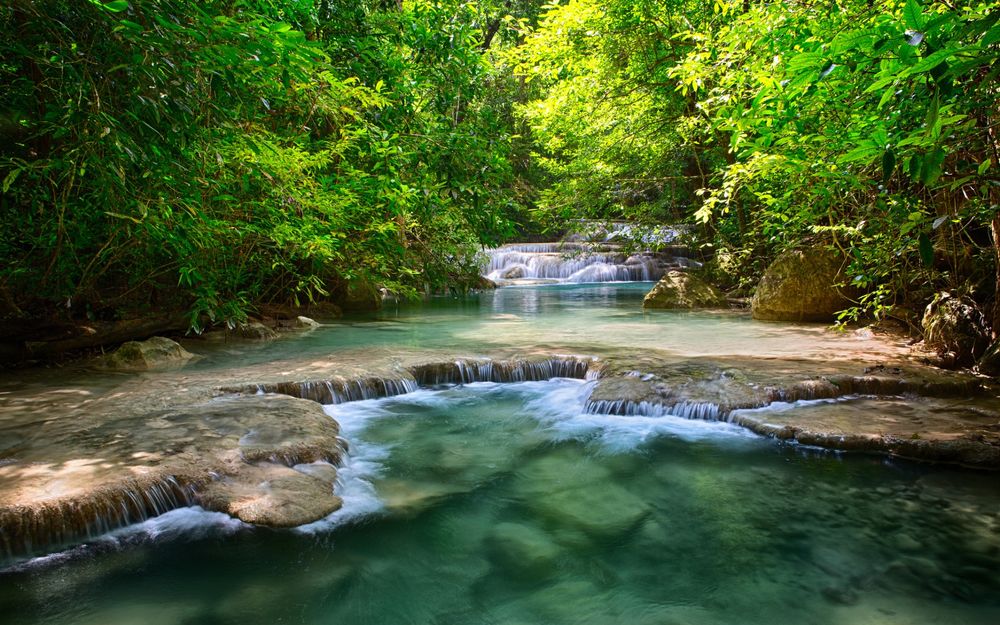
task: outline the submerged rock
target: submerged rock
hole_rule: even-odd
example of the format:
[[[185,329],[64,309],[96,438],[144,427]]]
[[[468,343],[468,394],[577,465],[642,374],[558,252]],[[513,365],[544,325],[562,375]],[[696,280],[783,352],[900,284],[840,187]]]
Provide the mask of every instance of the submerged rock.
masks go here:
[[[643,308],[674,309],[717,308],[729,307],[726,296],[720,290],[688,272],[676,271],[667,272],[645,297],[643,303]]]
[[[514,572],[519,576],[525,576],[536,579],[544,578],[554,572],[555,563],[560,554],[560,549],[546,532],[535,526],[519,523],[507,522],[498,524],[493,530],[489,538],[489,543],[493,550],[495,560],[508,571]]]
[[[605,468],[582,462],[581,456],[571,450],[563,450],[526,464],[518,473],[520,485],[518,490],[526,495],[525,505],[544,522],[561,531],[574,530],[592,538],[602,539],[618,537],[632,530],[650,514],[651,510],[645,502],[622,486]]]
[[[164,337],[153,337],[143,342],[131,341],[123,344],[113,353],[103,358],[101,364],[107,368],[124,370],[135,369],[145,370],[163,367],[178,366],[186,363],[196,356],[185,350],[179,343]]]
[[[989,326],[984,315],[975,302],[967,297],[941,292],[936,295],[926,309],[922,321],[925,345],[937,353],[945,365],[960,366],[970,366],[988,350],[991,338]]]
[[[826,322],[833,321],[835,313],[849,305],[849,300],[842,291],[833,285],[843,281],[842,270],[845,262],[842,255],[826,247],[814,247],[787,251],[778,256],[765,272],[752,299],[751,305],[753,317],[758,320],[777,321],[803,321]]]

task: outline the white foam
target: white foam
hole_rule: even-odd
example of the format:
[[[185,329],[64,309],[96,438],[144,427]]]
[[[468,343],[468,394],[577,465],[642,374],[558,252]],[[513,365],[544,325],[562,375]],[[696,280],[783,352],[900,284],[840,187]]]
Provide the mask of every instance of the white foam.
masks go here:
[[[321,520],[297,527],[295,531],[308,534],[313,534],[328,531],[340,526],[350,524],[379,515],[384,509],[384,504],[377,494],[373,481],[383,470],[383,462],[388,454],[389,448],[356,440],[352,442],[352,452],[338,469],[338,476],[335,492],[343,501],[342,507]]]
[[[231,534],[252,526],[221,512],[210,512],[198,506],[175,509],[142,522],[112,531],[104,537],[112,540],[121,539],[131,540],[140,539],[166,539],[182,536],[195,538],[213,534]]]
[[[81,544],[56,552],[18,562],[3,570],[13,571],[53,567],[68,561],[89,556],[96,550],[117,550],[126,545],[151,541],[177,538],[196,539],[213,535],[228,535],[252,527],[221,512],[209,512],[198,506],[175,509],[142,522],[117,529]]]

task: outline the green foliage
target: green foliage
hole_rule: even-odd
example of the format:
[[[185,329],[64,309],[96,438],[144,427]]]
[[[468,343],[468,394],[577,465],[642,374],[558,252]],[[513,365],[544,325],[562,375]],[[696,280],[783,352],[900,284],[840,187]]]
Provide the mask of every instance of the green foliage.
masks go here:
[[[405,294],[472,279],[478,246],[495,243],[510,232],[510,123],[490,90],[497,74],[482,49],[486,17],[503,20],[502,6],[419,0],[402,4],[376,2],[245,0],[117,2],[61,0],[16,0],[0,9],[0,176],[1,184],[0,289],[16,295],[23,309],[45,311],[62,302],[74,314],[114,316],[135,308],[188,308],[195,329],[205,320],[239,322],[256,303],[270,301],[303,302],[344,293],[349,283],[362,280]]]
[[[526,79],[545,83],[543,95],[521,108],[538,139],[540,160],[556,180],[541,201],[544,211],[609,216],[637,213],[655,221],[667,218],[663,197],[678,218],[696,221],[733,258],[753,259],[823,236],[851,253],[851,280],[867,294],[849,314],[886,313],[894,302],[919,302],[936,288],[982,285],[985,273],[967,260],[990,246],[989,226],[1000,207],[997,178],[1000,68],[1000,2],[951,3],[910,0],[756,3],[719,0],[712,5],[671,0],[616,1],[569,0],[553,4],[519,53]],[[656,180],[662,186],[631,208],[616,192],[624,187]]]

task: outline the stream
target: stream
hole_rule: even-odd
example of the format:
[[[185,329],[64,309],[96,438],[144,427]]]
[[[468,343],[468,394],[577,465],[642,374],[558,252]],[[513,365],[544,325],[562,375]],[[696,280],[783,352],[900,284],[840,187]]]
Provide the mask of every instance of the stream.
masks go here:
[[[345,506],[321,521],[283,531],[256,527],[195,507],[181,508],[50,554],[15,562],[0,572],[0,623],[163,624],[271,623],[422,624],[801,624],[982,625],[1000,623],[1000,481],[995,473],[897,460],[884,455],[827,451],[759,436],[727,421],[597,413],[585,407],[594,380],[559,378],[545,381],[429,385],[403,395],[324,406],[351,445],[335,488]],[[650,283],[515,285],[466,298],[441,298],[341,320],[312,332],[266,344],[189,342],[204,358],[179,371],[115,377],[83,372],[58,390],[108,396],[216,382],[236,371],[267,375],[330,356],[358,366],[384,352],[475,354],[536,349],[666,360],[724,359],[751,367],[764,360],[821,368],[835,360],[863,365],[899,358],[905,346],[861,333],[836,333],[816,324],[759,323],[740,312],[641,312],[640,303]],[[45,390],[47,381],[29,377],[0,384],[0,426],[15,433],[30,413],[12,398]],[[905,401],[858,399],[849,408],[877,413]],[[817,410],[815,405],[783,406],[781,410]]]

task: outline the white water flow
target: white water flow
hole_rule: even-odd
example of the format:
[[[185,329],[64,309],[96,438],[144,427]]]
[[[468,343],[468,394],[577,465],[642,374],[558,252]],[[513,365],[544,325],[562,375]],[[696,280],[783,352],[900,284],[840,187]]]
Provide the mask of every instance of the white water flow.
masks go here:
[[[568,240],[546,243],[515,243],[488,250],[489,263],[484,270],[486,277],[500,285],[543,283],[578,283],[656,281],[669,269],[698,265],[685,256],[677,254],[678,250],[660,252],[644,251],[625,253],[622,241],[633,241],[654,248],[673,243],[678,233],[674,230],[641,234],[634,231],[635,227],[629,224],[611,223],[581,235],[574,235]]]

